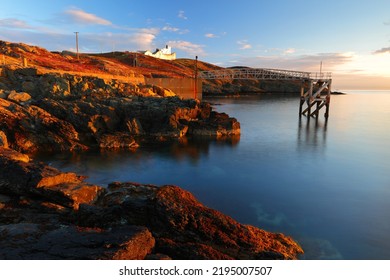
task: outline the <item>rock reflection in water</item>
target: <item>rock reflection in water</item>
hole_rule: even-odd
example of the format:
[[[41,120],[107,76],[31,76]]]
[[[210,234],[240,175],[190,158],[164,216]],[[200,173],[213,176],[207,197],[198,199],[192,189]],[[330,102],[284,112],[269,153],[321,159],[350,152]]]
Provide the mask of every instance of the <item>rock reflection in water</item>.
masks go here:
[[[42,161],[65,172],[76,172],[90,177],[88,181],[95,184],[107,184],[113,181],[133,181],[142,180],[143,183],[166,184],[179,184],[177,174],[180,170],[181,164],[195,165],[200,165],[202,160],[209,156],[211,146],[221,147],[225,146],[231,149],[238,145],[241,136],[234,136],[219,138],[202,137],[190,138],[183,137],[177,140],[162,142],[155,142],[143,143],[139,149],[135,150],[97,150],[74,153],[67,153],[55,154],[43,153],[35,155],[35,159]]]

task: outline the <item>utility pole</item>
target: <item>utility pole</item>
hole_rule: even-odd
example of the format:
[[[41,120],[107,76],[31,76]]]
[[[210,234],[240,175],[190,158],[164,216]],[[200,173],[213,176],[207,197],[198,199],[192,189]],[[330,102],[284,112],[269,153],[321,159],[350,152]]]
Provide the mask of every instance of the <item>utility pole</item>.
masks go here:
[[[79,32],[74,32],[76,35],[76,48],[77,60],[79,60],[79,53],[78,40],[78,36]]]
[[[198,76],[197,78],[198,74],[198,56],[196,56],[195,59],[195,66],[194,81],[195,85],[194,86],[194,99],[197,99],[197,86]]]

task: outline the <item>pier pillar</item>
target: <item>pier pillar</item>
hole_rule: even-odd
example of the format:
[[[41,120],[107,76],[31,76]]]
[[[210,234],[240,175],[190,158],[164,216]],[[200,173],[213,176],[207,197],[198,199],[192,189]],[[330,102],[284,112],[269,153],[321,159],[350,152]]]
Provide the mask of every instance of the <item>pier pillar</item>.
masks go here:
[[[302,111],[303,105],[305,101],[304,92],[304,82],[302,82],[301,85],[300,101],[299,112],[299,116],[303,115],[302,114]]]
[[[313,99],[313,82],[314,81],[310,80],[309,89],[306,103],[307,103],[308,109],[308,116],[310,116],[311,112],[312,103]]]
[[[329,81],[329,82],[327,95],[325,99],[325,106],[326,108],[324,116],[327,120],[329,116],[329,111],[331,95],[331,88],[332,80]]]

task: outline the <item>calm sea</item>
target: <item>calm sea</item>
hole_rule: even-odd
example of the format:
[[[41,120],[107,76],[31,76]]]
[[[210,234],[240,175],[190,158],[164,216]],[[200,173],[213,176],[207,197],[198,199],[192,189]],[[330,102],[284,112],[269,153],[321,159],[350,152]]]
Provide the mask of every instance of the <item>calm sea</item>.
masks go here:
[[[304,259],[390,259],[390,92],[376,91],[351,91],[346,95],[332,96],[329,119],[326,123],[322,115],[318,120],[298,117],[299,97],[274,96],[210,99],[218,111],[227,113],[241,121],[242,133],[240,139],[232,139],[227,141],[189,140],[173,144],[163,144],[150,147],[142,147],[135,152],[92,152],[75,155],[52,155],[39,158],[64,171],[72,171],[89,176],[89,181],[103,186],[113,181],[130,181],[160,185],[174,184],[190,191],[204,204],[227,214],[242,223],[251,224],[267,230],[284,233],[291,236],[301,244],[305,251]]]

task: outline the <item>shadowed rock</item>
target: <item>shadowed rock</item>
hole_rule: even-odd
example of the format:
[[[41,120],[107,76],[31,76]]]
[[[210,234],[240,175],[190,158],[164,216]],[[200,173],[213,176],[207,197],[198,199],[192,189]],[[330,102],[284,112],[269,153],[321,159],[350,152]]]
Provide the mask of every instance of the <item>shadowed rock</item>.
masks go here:
[[[134,183],[113,183],[108,187],[108,192],[97,201],[94,206],[87,206],[81,205],[78,220],[83,226],[90,226],[103,225],[107,227],[118,224],[134,224],[149,227],[156,239],[156,250],[175,259],[295,259],[297,255],[303,252],[299,245],[289,237],[282,234],[270,233],[252,226],[242,225],[231,218],[215,210],[206,207],[196,200],[192,194],[175,186],[168,186],[158,187],[151,185],[142,185]]]
[[[145,227],[128,226],[116,227],[111,229],[89,228],[78,227],[71,225],[56,228],[52,226],[45,226],[41,224],[27,223],[21,223],[17,224],[0,225],[0,259],[17,259],[36,260],[65,259],[80,260],[87,259],[91,260],[102,259],[110,259],[115,260],[126,259],[130,260],[135,259],[144,259],[153,250],[155,243],[154,239],[149,231]]]

